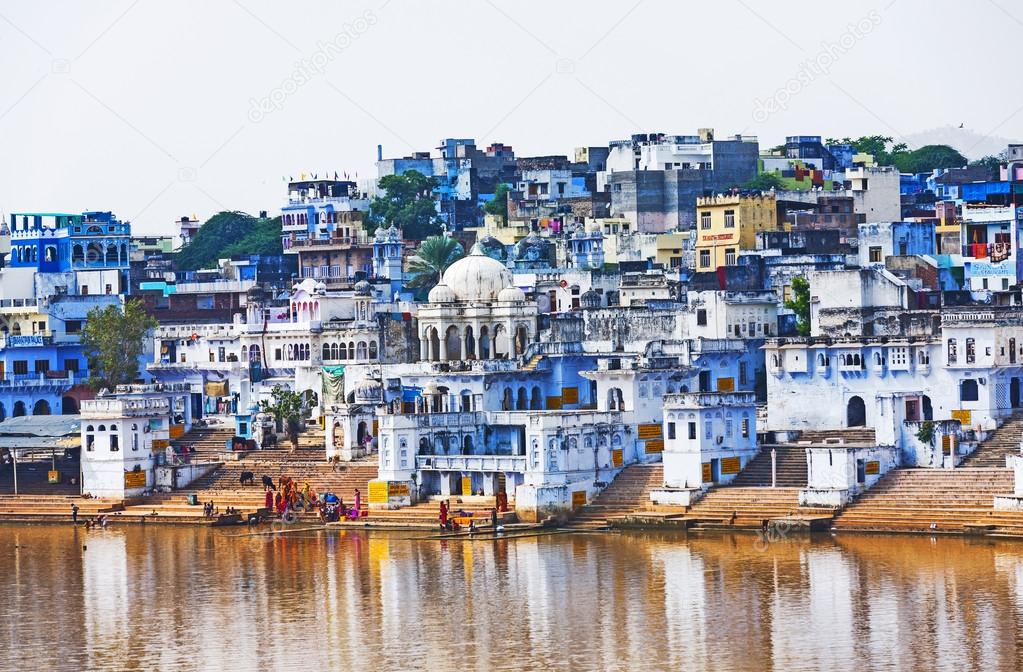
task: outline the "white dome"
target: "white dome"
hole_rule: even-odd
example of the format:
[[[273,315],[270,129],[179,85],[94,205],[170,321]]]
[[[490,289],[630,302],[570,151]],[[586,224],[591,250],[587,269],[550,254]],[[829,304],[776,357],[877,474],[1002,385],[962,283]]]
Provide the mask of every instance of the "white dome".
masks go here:
[[[486,255],[478,245],[474,245],[469,255],[452,264],[443,274],[443,284],[447,285],[460,301],[494,301],[503,289],[513,284],[513,277],[510,271],[500,262]]]
[[[447,285],[442,282],[431,289],[428,295],[428,303],[449,303],[457,301],[458,299],[454,292]]]
[[[510,286],[503,289],[498,295],[498,302],[525,302],[525,293],[520,289],[514,286]]]

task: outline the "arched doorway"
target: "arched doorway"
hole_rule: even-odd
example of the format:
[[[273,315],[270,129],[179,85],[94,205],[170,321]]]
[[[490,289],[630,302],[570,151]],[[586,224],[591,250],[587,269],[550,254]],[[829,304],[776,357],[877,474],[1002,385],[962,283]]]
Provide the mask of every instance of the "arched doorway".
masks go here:
[[[1010,404],[1012,408],[1020,408],[1020,379],[1017,377],[1013,377],[1010,382]]]
[[[37,416],[42,415],[50,415],[51,413],[50,405],[48,401],[44,399],[40,399],[34,404],[33,409],[33,415]]]
[[[542,410],[542,404],[541,391],[539,386],[533,386],[532,391],[530,405],[530,410]]]
[[[930,397],[925,394],[922,398],[922,415],[924,421],[933,421],[933,412],[932,403]]]
[[[509,339],[504,325],[499,324],[494,327],[493,344],[494,358],[500,359],[506,357],[509,351]]]
[[[479,334],[479,359],[490,359],[490,341],[489,330],[487,326],[481,326]]]
[[[459,360],[462,358],[461,351],[461,340],[458,328],[453,325],[448,327],[445,334],[445,359],[450,360]]]
[[[519,410],[527,410],[528,406],[527,396],[527,392],[524,387],[520,387],[517,394],[516,409]]]
[[[360,421],[357,427],[357,446],[360,448],[364,447],[367,434],[367,426],[365,421]]]
[[[464,338],[466,355],[467,359],[476,359],[476,343],[472,326],[467,326],[465,330],[465,334]]]
[[[14,403],[12,417],[19,417],[24,416],[27,414],[25,402],[20,400]]]
[[[79,413],[79,409],[77,400],[69,396],[64,396],[61,400],[61,415],[74,415]]]
[[[440,361],[440,344],[438,331],[435,327],[431,327],[429,335],[430,345],[430,361]]]
[[[866,417],[865,404],[862,398],[858,396],[854,396],[848,400],[847,409],[847,427],[861,427],[866,425]]]
[[[528,339],[526,326],[517,326],[515,333],[514,341],[515,353],[517,355],[521,355],[524,353]]]

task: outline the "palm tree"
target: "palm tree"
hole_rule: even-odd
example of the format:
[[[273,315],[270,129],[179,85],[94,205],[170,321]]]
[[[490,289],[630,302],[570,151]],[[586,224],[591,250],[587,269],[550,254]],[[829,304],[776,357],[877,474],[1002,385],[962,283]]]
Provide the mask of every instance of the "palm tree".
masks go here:
[[[442,235],[428,237],[421,243],[415,255],[409,258],[406,273],[410,278],[406,284],[408,288],[415,290],[417,294],[424,294],[438,284],[445,270],[452,264],[463,257],[465,253],[461,245],[455,239]]]

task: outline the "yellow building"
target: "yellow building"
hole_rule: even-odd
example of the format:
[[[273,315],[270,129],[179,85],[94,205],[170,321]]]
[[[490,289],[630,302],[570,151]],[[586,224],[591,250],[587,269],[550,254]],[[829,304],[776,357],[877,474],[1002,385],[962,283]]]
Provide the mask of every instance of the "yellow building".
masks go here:
[[[711,271],[725,265],[735,265],[741,251],[756,249],[756,234],[761,231],[778,230],[776,202],[773,195],[719,195],[697,199],[697,235],[695,245],[696,268],[698,272]]]
[[[690,234],[686,233],[666,233],[658,234],[656,238],[656,252],[654,262],[661,265],[666,269],[676,269],[682,266],[685,258],[686,248],[689,244]]]

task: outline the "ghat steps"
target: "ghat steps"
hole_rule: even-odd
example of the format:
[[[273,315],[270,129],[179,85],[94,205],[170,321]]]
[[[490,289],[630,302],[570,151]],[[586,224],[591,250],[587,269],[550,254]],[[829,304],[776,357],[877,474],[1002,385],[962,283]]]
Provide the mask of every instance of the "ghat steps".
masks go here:
[[[801,488],[807,485],[807,461],[805,448],[795,446],[775,446],[777,457],[777,486],[782,487],[790,487]],[[743,469],[731,483],[729,487],[744,486],[772,486],[772,456],[770,447],[764,447]]]
[[[963,461],[962,467],[969,468],[1006,468],[1006,456],[1020,454],[1020,441],[1023,437],[1023,411],[1017,411],[980,444],[974,452]]]
[[[610,520],[622,517],[648,507],[650,500],[650,491],[664,486],[663,464],[656,464],[635,464],[627,467],[602,491],[589,503],[575,511],[572,519],[566,526],[572,529],[602,529],[608,527]]]

